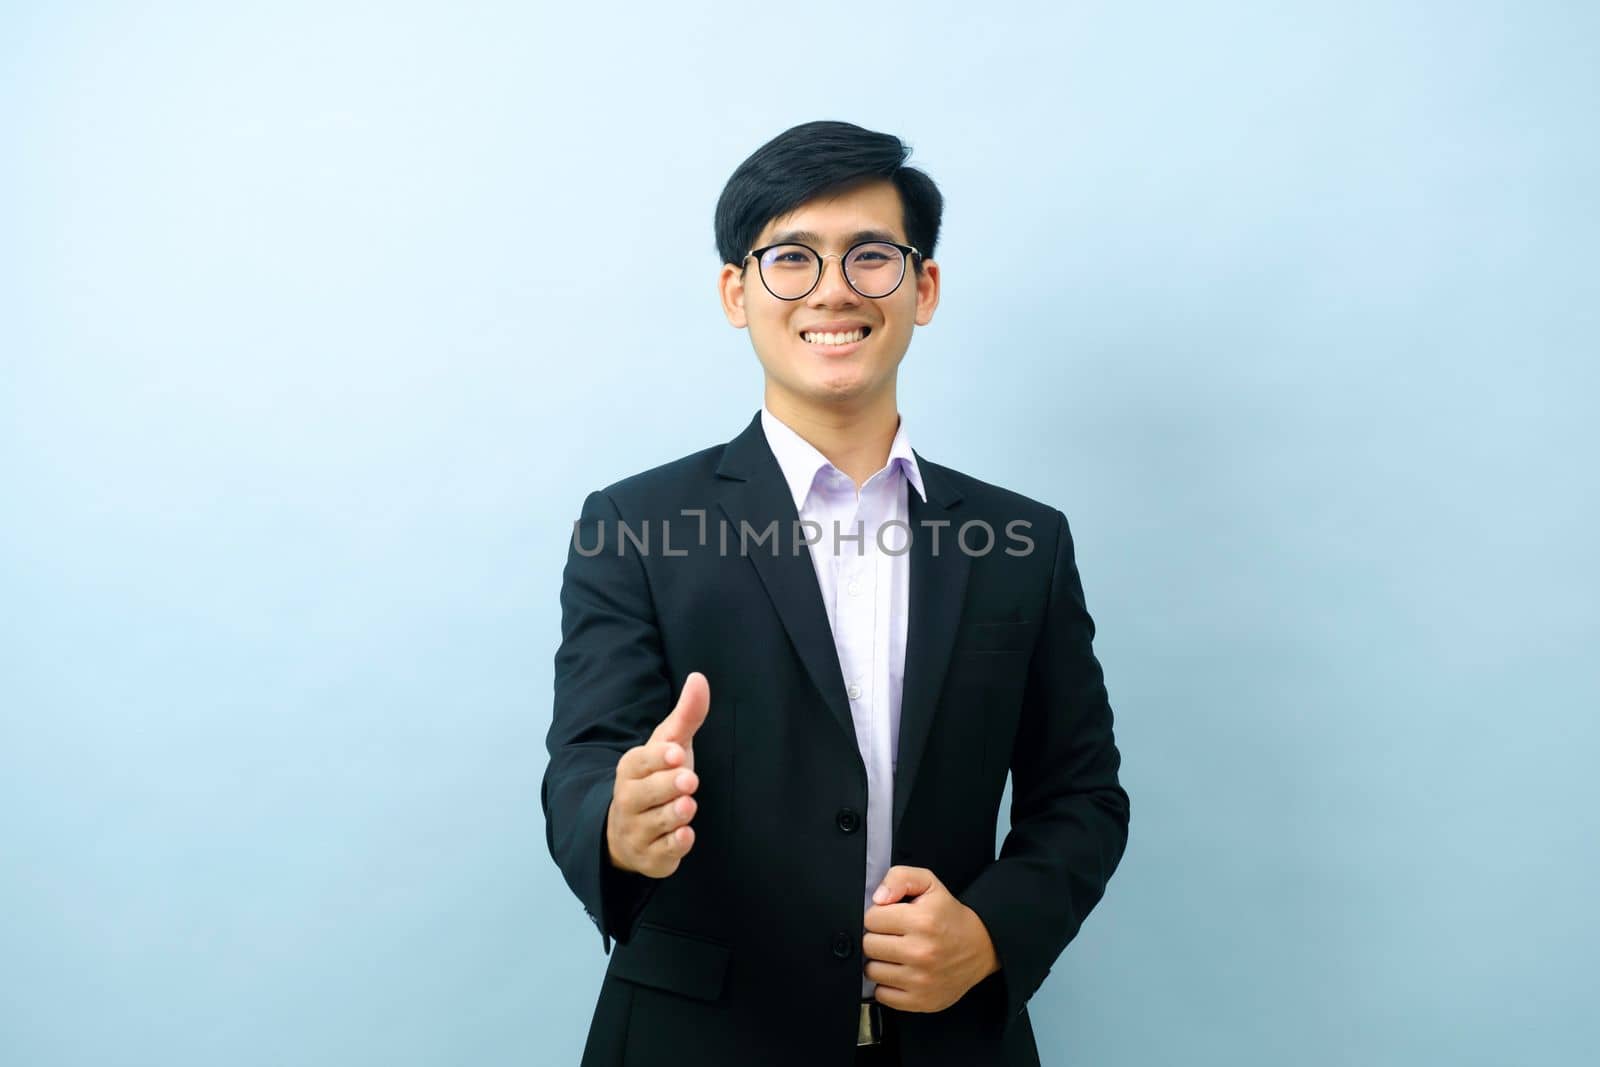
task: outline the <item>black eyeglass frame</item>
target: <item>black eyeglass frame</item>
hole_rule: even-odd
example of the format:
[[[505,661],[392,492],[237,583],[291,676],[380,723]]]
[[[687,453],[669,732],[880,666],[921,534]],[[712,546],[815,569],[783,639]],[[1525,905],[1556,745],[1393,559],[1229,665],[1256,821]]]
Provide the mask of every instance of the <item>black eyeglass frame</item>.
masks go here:
[[[828,258],[839,258],[841,262],[841,272],[848,286],[865,299],[884,299],[897,292],[905,277],[905,268],[910,257],[915,256],[919,262],[925,261],[923,255],[913,246],[876,239],[857,241],[841,254],[833,253],[824,255],[802,242],[794,241],[777,242],[748,251],[745,258],[756,257],[758,274],[763,285],[774,298],[789,301],[805,299],[820,284],[825,268],[824,261]],[[901,276],[888,292],[875,296],[869,296],[856,287],[843,266],[844,260],[859,247],[875,244],[889,245],[899,250],[903,256]],[[814,282],[804,293],[793,297],[785,297],[775,293],[766,281],[761,266],[761,255],[772,248],[794,246],[804,248],[817,258],[818,268]]]

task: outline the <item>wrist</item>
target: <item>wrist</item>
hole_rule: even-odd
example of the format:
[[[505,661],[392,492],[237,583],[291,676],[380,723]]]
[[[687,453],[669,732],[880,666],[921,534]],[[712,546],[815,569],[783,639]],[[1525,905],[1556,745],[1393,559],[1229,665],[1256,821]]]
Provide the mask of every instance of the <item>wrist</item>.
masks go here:
[[[979,955],[982,962],[982,978],[986,978],[1001,969],[1001,963],[991,937],[982,919],[974,909],[967,907],[975,933],[975,939],[979,946]]]
[[[607,818],[602,832],[607,859],[611,867],[620,871],[627,871],[632,870],[623,861],[614,848],[610,831],[610,809],[608,808]]]

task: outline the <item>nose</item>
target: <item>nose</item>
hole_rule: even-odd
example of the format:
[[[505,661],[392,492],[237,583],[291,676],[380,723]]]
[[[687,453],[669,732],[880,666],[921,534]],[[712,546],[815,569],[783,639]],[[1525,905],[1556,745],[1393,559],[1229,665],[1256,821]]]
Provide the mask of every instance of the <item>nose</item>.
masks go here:
[[[810,296],[811,303],[831,306],[841,302],[849,304],[855,303],[860,299],[859,295],[850,285],[844,274],[843,257],[837,254],[829,254],[822,257],[821,264],[821,275]],[[837,261],[837,270],[830,270],[829,259]]]

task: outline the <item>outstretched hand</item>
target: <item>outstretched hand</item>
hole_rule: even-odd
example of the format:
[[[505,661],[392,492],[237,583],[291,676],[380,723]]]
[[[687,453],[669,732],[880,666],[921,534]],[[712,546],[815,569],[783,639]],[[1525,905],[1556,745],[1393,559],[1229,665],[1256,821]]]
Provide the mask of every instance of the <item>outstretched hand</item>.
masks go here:
[[[625,752],[618,762],[605,832],[610,860],[614,867],[662,879],[673,873],[694,843],[694,830],[688,824],[695,814],[698,778],[693,769],[693,737],[708,715],[710,703],[709,682],[701,672],[689,673],[675,708],[657,725],[648,741]]]

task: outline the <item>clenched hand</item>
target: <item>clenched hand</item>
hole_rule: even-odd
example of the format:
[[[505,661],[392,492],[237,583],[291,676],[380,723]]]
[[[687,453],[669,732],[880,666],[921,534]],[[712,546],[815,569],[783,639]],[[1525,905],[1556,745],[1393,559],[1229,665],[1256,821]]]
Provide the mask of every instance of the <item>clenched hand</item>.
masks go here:
[[[938,1012],[957,1002],[974,985],[1001,967],[987,930],[977,913],[957,899],[929,869],[909,866],[891,866],[873,897],[875,904],[865,912],[862,946],[866,961],[863,974],[878,984],[874,996],[879,1002],[901,1011]]]

